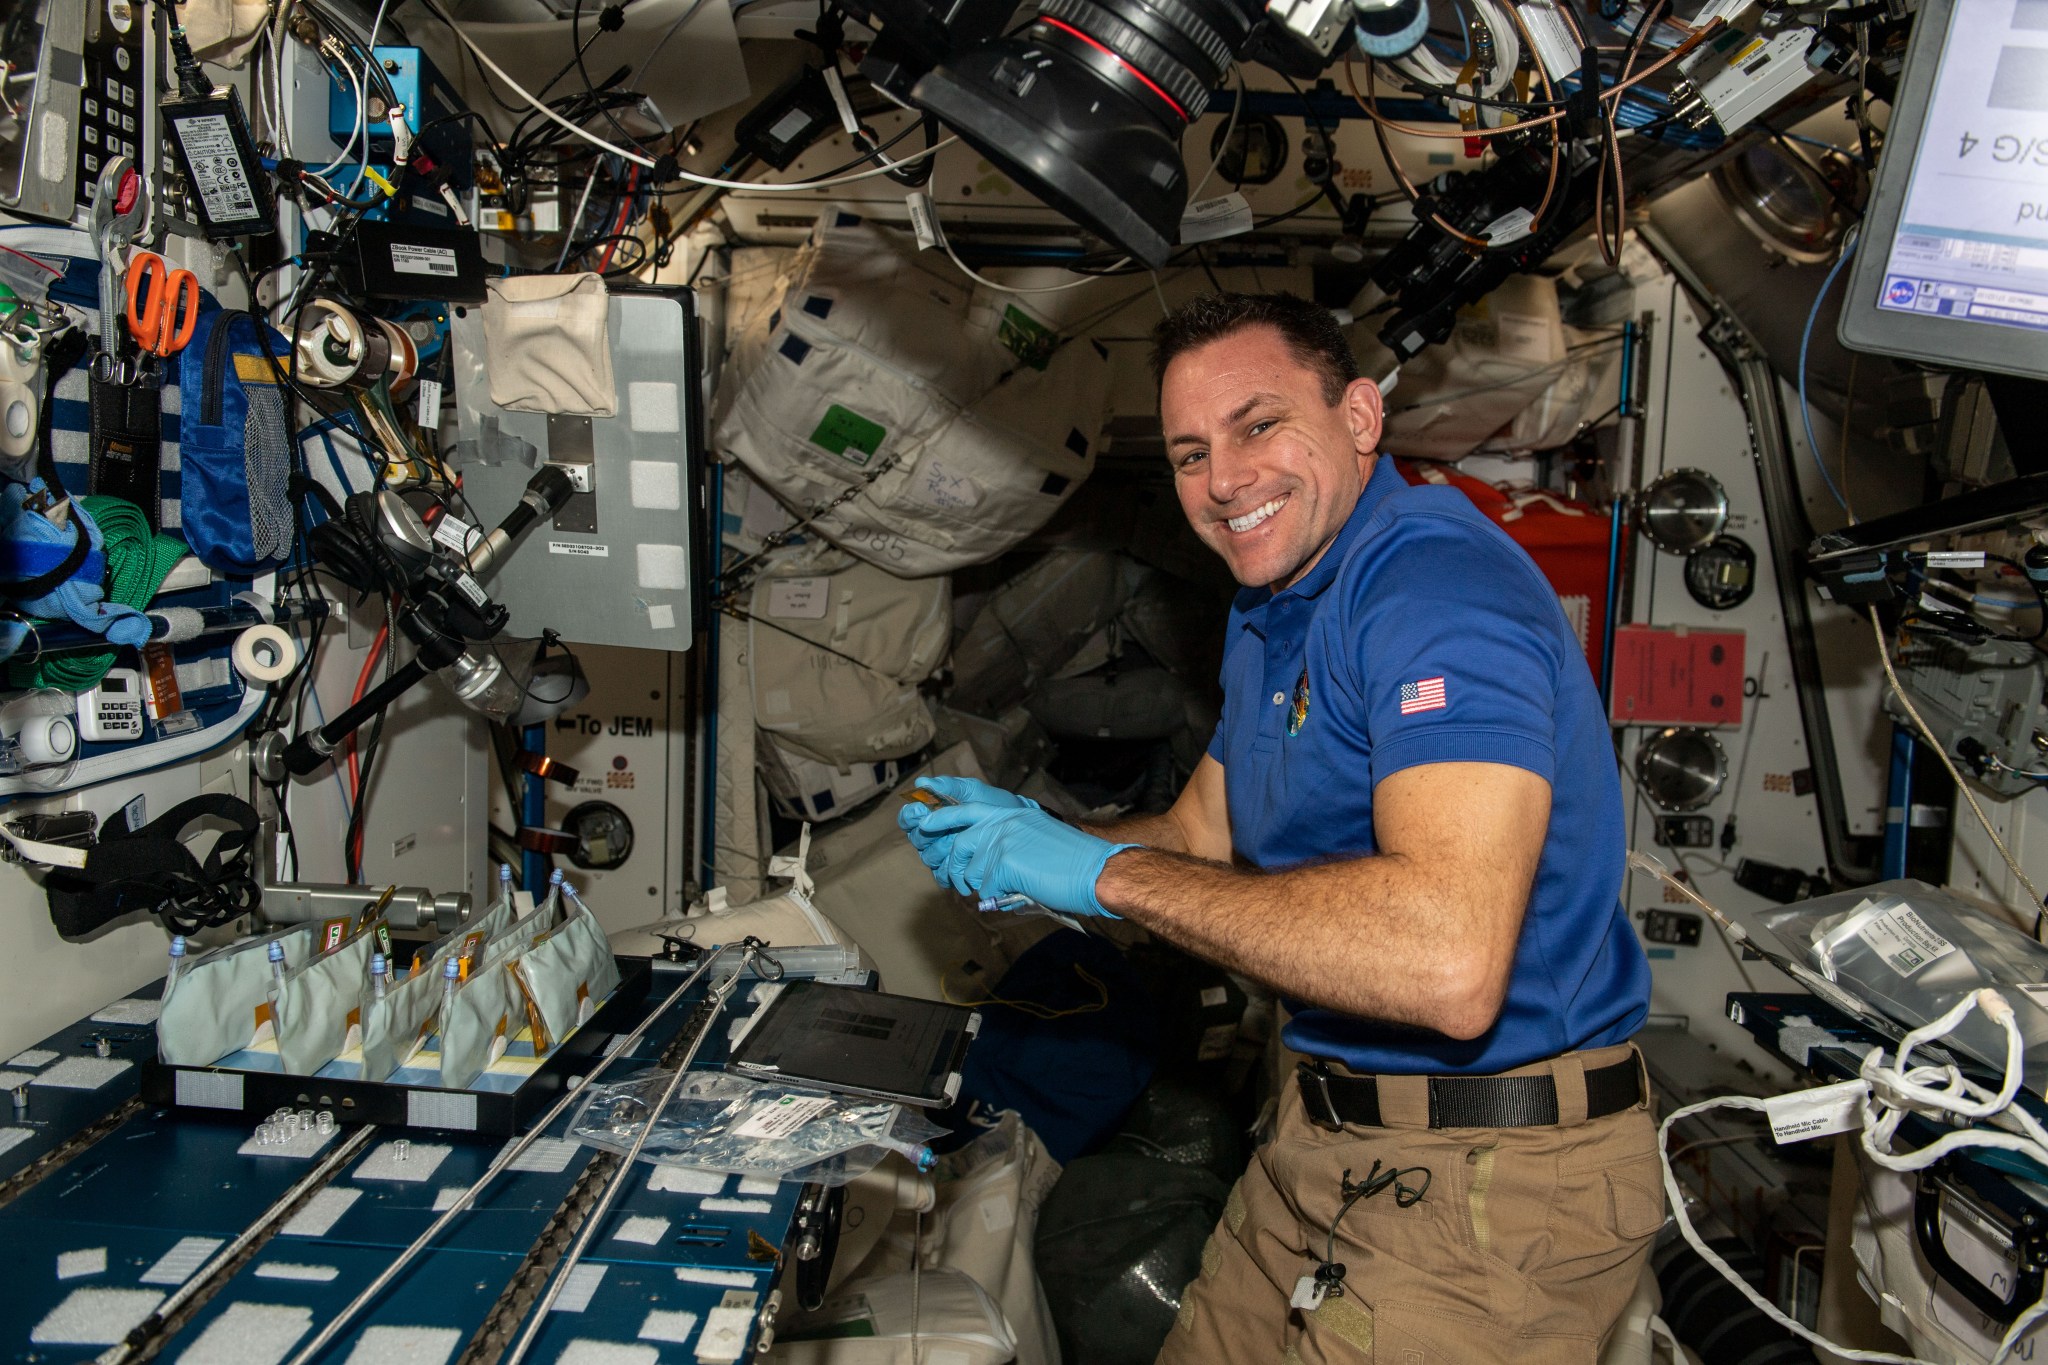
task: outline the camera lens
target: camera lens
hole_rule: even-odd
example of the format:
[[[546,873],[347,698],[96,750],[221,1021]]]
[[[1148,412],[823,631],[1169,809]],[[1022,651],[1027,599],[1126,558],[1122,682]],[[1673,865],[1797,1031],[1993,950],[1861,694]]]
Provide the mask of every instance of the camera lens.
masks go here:
[[[1092,229],[1148,266],[1162,265],[1176,243],[1188,189],[1178,140],[1183,130],[1206,110],[1208,98],[1248,39],[1259,12],[1240,0],[1043,0],[1034,19],[1017,34],[973,47],[940,63],[917,82],[912,100],[938,117],[1003,171],[1060,212]]]

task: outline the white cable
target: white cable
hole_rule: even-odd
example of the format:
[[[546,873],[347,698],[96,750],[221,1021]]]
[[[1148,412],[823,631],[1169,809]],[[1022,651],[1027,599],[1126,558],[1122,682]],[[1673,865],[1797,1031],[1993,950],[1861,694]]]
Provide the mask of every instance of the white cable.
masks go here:
[[[354,90],[358,117],[347,144],[334,160],[313,173],[322,177],[334,171],[344,164],[354,152],[358,139],[362,137],[366,126],[366,105],[363,85],[357,78],[353,69],[344,62],[341,65],[343,72],[347,75]]]
[[[1203,192],[1229,148],[1230,140],[1248,96],[1246,84],[1241,64],[1235,70],[1237,81],[1237,94],[1221,137],[1217,144],[1217,150],[1202,178],[1189,193],[1187,197],[1190,203],[1199,201]]]
[[[624,149],[566,119],[513,80],[492,58],[431,0],[424,0],[478,60],[517,96],[554,123],[592,145],[646,169],[654,169],[657,163],[643,154]],[[786,183],[764,183],[728,180],[677,169],[676,178],[708,187],[749,192],[808,192],[878,177],[931,156],[958,141],[957,136],[949,136],[936,144],[888,165],[823,180]]]

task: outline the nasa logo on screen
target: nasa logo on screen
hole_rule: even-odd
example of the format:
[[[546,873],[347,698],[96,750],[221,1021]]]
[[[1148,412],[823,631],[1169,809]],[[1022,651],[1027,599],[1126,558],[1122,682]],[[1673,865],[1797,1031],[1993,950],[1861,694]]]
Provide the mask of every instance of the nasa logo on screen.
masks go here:
[[[1894,306],[1910,306],[1914,301],[1918,292],[1916,284],[1913,280],[1897,277],[1893,277],[1888,280],[1886,287],[1886,301]]]

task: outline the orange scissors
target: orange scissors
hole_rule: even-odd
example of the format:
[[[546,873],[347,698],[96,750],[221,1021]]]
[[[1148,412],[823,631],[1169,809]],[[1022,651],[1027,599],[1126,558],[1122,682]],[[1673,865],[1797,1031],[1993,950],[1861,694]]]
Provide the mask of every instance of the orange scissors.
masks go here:
[[[200,308],[200,289],[195,275],[185,270],[172,268],[161,256],[144,252],[135,255],[126,276],[126,319],[132,336],[144,351],[159,358],[167,357],[185,346],[192,337]]]

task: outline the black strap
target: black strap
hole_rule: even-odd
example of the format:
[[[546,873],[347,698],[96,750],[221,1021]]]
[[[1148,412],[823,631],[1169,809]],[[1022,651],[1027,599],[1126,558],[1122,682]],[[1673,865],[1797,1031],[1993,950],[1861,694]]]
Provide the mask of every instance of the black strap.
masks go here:
[[[1561,1115],[1555,1082],[1550,1075],[1498,1077],[1428,1077],[1429,1128],[1507,1128],[1556,1125]],[[1383,1127],[1375,1077],[1334,1075],[1323,1062],[1309,1061],[1299,1064],[1297,1075],[1308,1117],[1319,1126],[1335,1130],[1347,1124]],[[1585,1072],[1588,1120],[1618,1113],[1643,1101],[1642,1066],[1633,1054],[1622,1061]]]
[[[74,544],[56,567],[28,580],[9,580],[0,584],[5,596],[16,601],[27,602],[41,597],[68,581],[84,563],[90,551],[90,536],[82,523],[74,517],[70,524],[75,536]]]
[[[222,923],[255,910],[261,896],[253,875],[255,845],[261,825],[253,806],[228,794],[207,794],[184,801],[137,830],[129,831],[121,814],[109,822],[82,869],[49,871],[44,881],[52,922],[64,938],[80,938],[123,916],[139,911],[159,915],[167,926],[183,934]],[[202,863],[179,838],[190,825],[208,818],[223,820],[233,826],[218,837]]]

